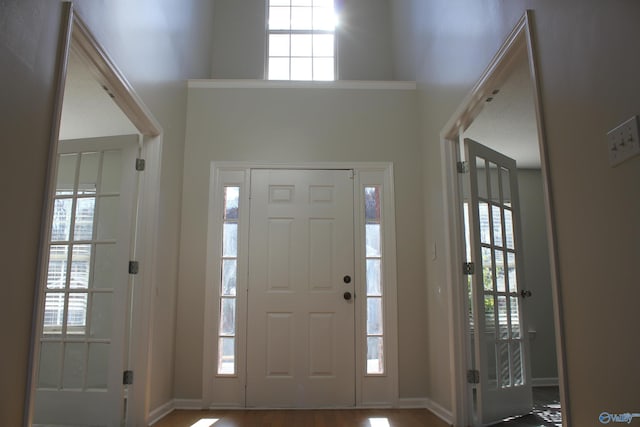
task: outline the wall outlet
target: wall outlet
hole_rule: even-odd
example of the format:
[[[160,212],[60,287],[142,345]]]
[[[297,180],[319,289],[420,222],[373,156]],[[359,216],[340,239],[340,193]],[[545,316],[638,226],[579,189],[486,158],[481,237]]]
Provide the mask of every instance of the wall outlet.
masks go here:
[[[607,133],[608,148],[610,165],[613,167],[636,155],[640,154],[640,146],[639,129],[638,116],[634,116]]]

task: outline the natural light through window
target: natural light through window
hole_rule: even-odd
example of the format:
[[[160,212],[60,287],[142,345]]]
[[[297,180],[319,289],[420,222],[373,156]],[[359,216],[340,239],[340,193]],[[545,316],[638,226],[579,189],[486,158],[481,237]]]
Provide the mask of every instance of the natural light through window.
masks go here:
[[[366,278],[366,327],[367,347],[366,374],[371,375],[379,375],[385,372],[384,365],[383,312],[382,254],[381,235],[381,195],[379,186],[364,187],[365,212]]]
[[[330,81],[335,80],[335,31],[338,21],[333,0],[269,0],[268,21],[268,53],[267,72],[269,80],[313,80]]]
[[[390,424],[388,418],[384,417],[380,418],[370,418],[368,419],[370,426],[371,427],[390,427]]]
[[[235,357],[236,353],[236,286],[238,251],[238,221],[240,188],[236,186],[226,186],[224,190],[224,207],[223,218],[220,293],[219,327],[218,338],[218,359],[217,374],[222,375],[234,375],[236,371]]]
[[[212,418],[203,418],[198,421],[190,426],[191,427],[210,427],[214,425],[220,419]]]

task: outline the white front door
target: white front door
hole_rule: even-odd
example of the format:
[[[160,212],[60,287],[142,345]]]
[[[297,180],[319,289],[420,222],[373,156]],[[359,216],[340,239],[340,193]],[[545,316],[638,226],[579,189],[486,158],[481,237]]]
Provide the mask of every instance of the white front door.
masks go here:
[[[468,251],[475,271],[471,277],[471,290],[473,319],[471,325],[475,364],[479,376],[475,395],[476,425],[486,425],[498,422],[506,418],[529,413],[532,408],[532,394],[529,361],[528,343],[525,329],[522,300],[528,294],[523,289],[523,271],[516,161],[471,140],[465,138],[465,148],[469,169],[468,235]]]
[[[354,238],[353,187],[352,170],[252,170],[251,178],[249,249],[248,317],[246,406],[251,407],[346,407],[355,405],[354,298]]]
[[[44,288],[43,322],[40,326],[40,349],[35,400],[34,424],[74,426],[120,426],[123,418],[124,403],[123,371],[125,364],[127,311],[129,290],[128,264],[132,239],[132,222],[137,182],[135,167],[137,135],[93,142],[63,142],[59,151],[46,282]]]

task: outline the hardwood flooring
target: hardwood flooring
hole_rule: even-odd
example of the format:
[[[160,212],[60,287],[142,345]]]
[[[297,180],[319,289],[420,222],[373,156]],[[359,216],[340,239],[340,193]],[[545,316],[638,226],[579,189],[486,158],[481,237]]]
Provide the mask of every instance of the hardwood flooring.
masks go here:
[[[447,427],[449,426],[426,409],[340,409],[338,410],[214,410],[204,411],[178,410],[173,412],[152,426],[154,427],[320,427]]]

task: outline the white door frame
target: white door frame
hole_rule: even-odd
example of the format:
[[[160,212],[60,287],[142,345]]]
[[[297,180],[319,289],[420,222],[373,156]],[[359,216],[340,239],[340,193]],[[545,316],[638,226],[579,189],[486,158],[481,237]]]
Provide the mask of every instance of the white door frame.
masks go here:
[[[563,316],[557,248],[556,230],[554,212],[554,201],[552,192],[539,83],[532,30],[532,11],[526,11],[476,83],[441,132],[441,162],[443,166],[443,189],[445,213],[445,231],[447,281],[450,285],[449,318],[450,351],[453,356],[451,361],[452,381],[451,393],[453,405],[454,426],[472,425],[472,415],[466,373],[471,354],[466,323],[464,280],[461,267],[464,257],[462,217],[456,163],[458,159],[457,145],[464,130],[468,128],[479,113],[485,100],[508,74],[517,55],[526,49],[534,95],[545,203],[545,208],[549,246],[556,341],[560,396],[563,418],[566,425],[570,425],[567,409],[569,401],[566,372],[565,344],[563,328]]]
[[[393,165],[389,163],[367,162],[293,163],[289,164],[248,162],[212,162],[210,171],[209,210],[207,232],[207,260],[219,260],[222,222],[222,208],[218,201],[225,185],[241,186],[240,203],[248,204],[251,169],[354,170],[354,189],[361,189],[365,186],[378,185],[384,190],[382,206],[384,221],[383,227],[385,299],[384,319],[386,368],[386,375],[366,375],[365,364],[366,353],[364,345],[366,333],[365,304],[367,299],[356,297],[355,316],[356,337],[355,358],[356,373],[355,379],[356,407],[397,406],[398,398],[397,311],[395,221],[395,210],[393,180]],[[216,357],[220,273],[216,262],[208,262],[206,270],[203,367],[203,408],[239,408],[245,406],[246,361],[243,354],[246,350],[246,330],[246,304],[239,297],[236,310],[237,328],[237,374],[230,376],[217,375],[215,367]],[[355,230],[355,258],[356,262],[354,288],[356,295],[365,295],[364,251],[364,217],[358,213],[363,202],[361,191],[354,191]],[[248,210],[240,206],[239,256],[242,257],[248,242]],[[246,267],[239,258],[238,265],[238,285],[237,296],[246,298]]]
[[[149,394],[150,338],[153,325],[153,308],[151,304],[157,264],[156,237],[158,225],[158,216],[161,156],[163,131],[160,125],[107,53],[74,10],[71,2],[64,2],[63,9],[65,22],[62,26],[64,33],[58,59],[60,66],[56,94],[54,123],[51,134],[52,141],[48,169],[42,229],[39,252],[38,285],[35,296],[31,337],[30,366],[25,407],[25,424],[30,427],[33,421],[34,401],[40,349],[38,325],[42,324],[44,295],[42,283],[46,283],[48,242],[50,237],[51,219],[57,162],[56,154],[68,60],[70,49],[78,54],[91,70],[98,82],[103,85],[119,107],[137,129],[141,136],[140,141],[142,157],[146,160],[146,169],[139,176],[138,212],[133,256],[140,262],[140,270],[137,276],[132,297],[137,309],[131,313],[129,334],[137,339],[129,341],[128,368],[135,372],[135,384],[130,387],[127,397],[127,414],[126,425],[146,425],[149,409]]]

